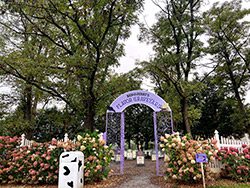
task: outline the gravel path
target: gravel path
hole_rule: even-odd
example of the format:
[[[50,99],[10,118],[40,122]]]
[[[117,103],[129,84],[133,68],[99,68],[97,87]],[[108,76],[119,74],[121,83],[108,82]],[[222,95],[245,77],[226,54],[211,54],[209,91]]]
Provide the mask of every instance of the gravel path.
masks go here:
[[[125,161],[124,170],[124,176],[128,177],[126,181],[124,182],[119,186],[116,187],[118,188],[159,188],[159,186],[152,184],[150,180],[152,178],[151,177],[155,176],[156,172],[155,162],[153,162],[150,160],[145,160],[145,165],[143,166],[138,166],[136,165],[136,161]],[[119,165],[115,164],[113,167],[113,169],[117,172],[119,172]]]
[[[138,187],[147,188],[159,188],[159,186],[153,185],[150,181],[150,177],[152,177],[148,174],[149,175],[143,174],[142,175],[138,175],[133,177],[133,178],[126,182],[125,182],[118,187],[119,188],[140,188]]]

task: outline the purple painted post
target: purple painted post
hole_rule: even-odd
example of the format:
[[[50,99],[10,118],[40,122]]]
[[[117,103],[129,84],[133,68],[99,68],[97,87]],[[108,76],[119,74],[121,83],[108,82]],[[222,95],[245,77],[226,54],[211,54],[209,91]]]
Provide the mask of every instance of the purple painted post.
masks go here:
[[[121,115],[121,141],[120,146],[121,144],[120,152],[121,150],[120,155],[120,160],[121,158],[120,163],[120,174],[123,174],[124,172],[124,148],[125,146],[124,139],[125,135],[124,137],[125,132],[124,129],[125,129],[124,127],[125,121],[124,123],[125,118],[124,116],[124,112],[122,112]]]
[[[158,143],[157,128],[157,124],[156,113],[154,110],[153,114],[154,128],[154,134],[155,142],[154,146],[155,144],[156,159],[156,175],[159,176],[159,163],[158,148]]]
[[[104,139],[105,141],[105,145],[107,145],[107,134],[108,120],[108,113],[106,111],[106,122],[105,135]]]
[[[105,142],[105,146],[106,144],[107,139],[106,134],[107,132],[104,132],[103,135],[103,139]]]
[[[171,109],[170,112],[171,123],[172,135],[174,133],[173,126],[172,111]]]

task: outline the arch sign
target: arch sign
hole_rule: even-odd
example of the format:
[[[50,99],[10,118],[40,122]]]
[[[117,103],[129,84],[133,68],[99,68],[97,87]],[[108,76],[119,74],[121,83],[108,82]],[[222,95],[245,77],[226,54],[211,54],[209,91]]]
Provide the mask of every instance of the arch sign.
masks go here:
[[[167,103],[159,96],[151,92],[140,90],[133,90],[135,91],[130,91],[125,93],[121,95],[111,104],[108,112],[122,112],[129,106],[136,104],[143,104],[148,106],[151,108],[156,112],[158,112],[162,110]]]
[[[132,105],[139,104],[143,104],[148,106],[153,109],[154,135],[154,139],[155,139],[154,143],[156,155],[156,175],[159,175],[159,165],[158,146],[159,136],[165,133],[172,133],[173,131],[172,111],[166,102],[159,96],[151,92],[142,90],[134,90],[125,93],[121,95],[113,101],[111,105],[108,107],[106,115],[106,130],[105,135],[106,143],[111,144],[117,145],[117,149],[120,153],[120,173],[123,174],[124,164],[125,137],[125,119],[124,110],[128,107]],[[157,114],[162,114],[160,115],[157,118]],[[170,132],[165,132],[168,130]]]

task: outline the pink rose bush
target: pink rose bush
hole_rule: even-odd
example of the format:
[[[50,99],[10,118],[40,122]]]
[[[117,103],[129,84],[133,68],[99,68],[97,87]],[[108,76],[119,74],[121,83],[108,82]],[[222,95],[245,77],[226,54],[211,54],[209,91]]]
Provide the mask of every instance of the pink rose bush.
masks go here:
[[[213,161],[218,151],[216,145],[215,147],[215,142],[211,143],[206,140],[200,141],[193,140],[188,136],[182,136],[184,137],[179,136],[179,132],[171,135],[166,134],[160,138],[161,143],[160,146],[162,150],[165,154],[165,163],[166,171],[165,173],[166,177],[175,180],[191,183],[197,182],[202,180],[201,169],[201,164],[197,163],[195,157],[197,153],[204,153],[208,156],[208,161]],[[206,179],[212,179],[213,174],[208,166],[204,162],[204,168]]]
[[[249,182],[250,180],[250,172],[249,174],[250,168],[250,145],[248,146],[244,144],[243,146],[242,144],[242,149],[241,153],[238,149],[231,147],[227,148],[223,148],[219,150],[217,157],[218,160],[221,161],[224,166],[224,168],[222,168],[222,176],[230,178],[238,181]]]
[[[105,143],[103,139],[99,137],[97,132],[93,132],[95,133],[79,135],[80,140],[75,143],[71,141],[64,142],[54,139],[50,142],[46,143],[38,143],[34,142],[31,146],[27,146],[19,147],[19,139],[15,138],[15,142],[8,137],[0,137],[1,148],[0,149],[0,184],[3,183],[42,184],[57,184],[58,181],[59,159],[60,154],[64,151],[68,151],[81,150],[84,154],[85,162],[84,173],[85,171],[84,178],[85,182],[101,180],[107,177],[110,170],[109,167],[112,153],[111,148],[104,145]]]

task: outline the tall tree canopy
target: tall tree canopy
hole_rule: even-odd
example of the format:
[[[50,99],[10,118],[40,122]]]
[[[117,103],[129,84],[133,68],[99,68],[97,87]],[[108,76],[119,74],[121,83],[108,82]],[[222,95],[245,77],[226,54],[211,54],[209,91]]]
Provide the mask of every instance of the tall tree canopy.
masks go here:
[[[149,42],[153,43],[156,54],[154,58],[149,62],[144,62],[143,65],[158,85],[162,84],[166,84],[173,87],[175,90],[175,95],[179,96],[179,105],[181,110],[183,127],[186,131],[186,132],[191,134],[189,115],[189,99],[192,94],[192,92],[196,86],[191,82],[191,74],[196,65],[196,63],[200,56],[202,43],[200,42],[199,37],[202,33],[200,22],[200,16],[199,10],[201,2],[200,0],[167,0],[160,4],[161,1],[153,1],[161,10],[157,15],[157,23],[147,30],[143,27],[142,31],[150,38]]]
[[[79,116],[84,117],[84,127],[93,131],[96,113],[100,101],[106,99],[105,87],[110,80],[110,70],[111,66],[118,65],[118,59],[123,53],[123,45],[121,41],[129,36],[130,32],[130,27],[137,19],[137,12],[142,6],[142,0],[129,1],[127,0],[105,0],[97,1],[93,0],[75,1],[61,0],[63,1],[53,1],[51,0],[45,1],[40,0],[35,3],[32,1],[1,1],[1,19],[0,23],[2,33],[1,37],[5,42],[5,56],[1,56],[0,63],[0,67],[4,72],[24,81],[25,85],[26,94],[31,95],[33,86],[48,93],[58,99],[64,101],[70,113]]]
[[[149,61],[140,63],[142,69],[138,68],[128,73],[119,75],[113,72],[113,68],[119,64],[119,59],[124,53],[123,45],[125,40],[129,37],[132,24],[137,23],[139,14],[143,7],[143,0],[66,0],[54,1],[50,0],[24,1],[14,1],[0,0],[0,85],[9,84],[14,88],[10,94],[0,93],[0,111],[1,125],[0,134],[7,132],[18,133],[31,133],[37,137],[42,137],[48,131],[52,131],[50,136],[60,137],[64,131],[74,135],[78,131],[97,128],[104,132],[105,113],[108,105],[119,95],[129,90],[139,89],[142,81],[140,75],[141,71],[151,78],[156,85],[155,92],[169,102],[173,111],[174,123],[178,130],[202,135],[209,136],[217,129],[224,135],[234,134],[239,136],[246,131],[250,131],[249,105],[245,104],[246,93],[249,89],[250,69],[249,31],[250,27],[247,17],[250,11],[241,6],[243,1],[238,0],[226,2],[219,1],[207,10],[201,8],[206,2],[202,0],[151,0],[160,10],[156,17],[157,21],[150,29],[142,25],[140,39],[152,44],[155,53]],[[148,125],[148,120],[144,117],[143,108],[148,113],[148,109],[134,106],[127,115],[134,119],[142,118],[141,122]],[[60,109],[43,109],[50,101],[63,104]],[[147,136],[151,129],[133,126],[132,133],[139,131]],[[44,128],[45,132],[37,136],[39,124]],[[11,114],[9,104],[14,104],[18,107]],[[52,124],[62,130],[52,129]],[[43,104],[42,110],[38,108],[39,104]],[[128,125],[135,123],[130,121]]]
[[[226,2],[221,5],[219,3],[215,3],[211,9],[204,14],[204,26],[209,38],[208,42],[209,44],[208,51],[212,56],[212,60],[216,65],[215,73],[212,75],[215,75],[217,83],[224,88],[222,88],[226,94],[225,98],[229,98],[233,95],[238,103],[237,107],[238,111],[238,116],[237,120],[246,132],[249,128],[249,123],[246,111],[244,104],[244,97],[249,86],[250,76],[250,62],[248,59],[250,52],[250,29],[250,23],[245,17],[250,14],[250,9],[243,9],[241,6],[241,1],[239,0],[231,2]]]

